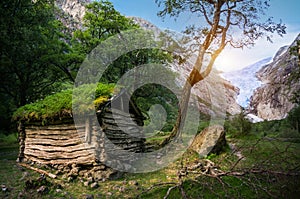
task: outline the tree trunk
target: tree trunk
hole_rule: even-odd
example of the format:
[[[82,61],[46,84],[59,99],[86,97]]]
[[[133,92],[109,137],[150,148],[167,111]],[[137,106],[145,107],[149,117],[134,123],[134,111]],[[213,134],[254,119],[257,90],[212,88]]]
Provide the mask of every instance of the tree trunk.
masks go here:
[[[187,80],[182,91],[181,98],[179,104],[179,108],[177,117],[175,125],[172,130],[172,132],[170,136],[166,139],[164,141],[161,145],[161,146],[165,146],[167,144],[172,140],[177,138],[181,136],[182,130],[183,129],[187,113],[187,109],[188,107],[189,101],[191,94],[191,90],[194,85],[200,81],[204,79],[203,78],[198,70],[194,67]]]
[[[20,91],[19,95],[20,93],[19,103],[19,107],[23,106],[27,104],[26,101],[27,103],[26,96],[27,98],[26,94],[27,95],[26,93],[27,89],[26,91],[26,87],[23,82],[20,86],[20,88],[19,93]]]

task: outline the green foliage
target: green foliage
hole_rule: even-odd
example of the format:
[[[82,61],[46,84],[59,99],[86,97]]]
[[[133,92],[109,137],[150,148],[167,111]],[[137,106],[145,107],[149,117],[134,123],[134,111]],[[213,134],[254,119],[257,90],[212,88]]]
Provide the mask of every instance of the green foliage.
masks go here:
[[[102,0],[96,3],[96,1],[86,5],[86,9],[87,9],[86,13],[84,17],[83,29],[75,31],[72,41],[73,47],[77,53],[86,55],[93,49],[102,41],[103,41],[109,37],[118,33],[124,30],[132,29],[137,27],[131,20],[122,15],[117,11],[114,8],[113,4],[106,0]]]
[[[94,85],[83,85],[76,88],[72,91],[71,89],[65,90],[48,96],[44,99],[21,107],[14,112],[13,117],[14,120],[38,121],[47,122],[47,120],[60,119],[64,117],[70,117],[72,113],[71,114],[72,108],[72,93],[84,93],[84,96],[95,96],[94,101],[95,99],[96,103],[91,105],[87,103],[80,104],[80,111],[86,111],[90,109],[94,109],[98,107],[103,103],[107,101],[112,94],[114,86],[113,84],[101,84],[101,83],[96,86]]]
[[[297,142],[299,141],[300,135],[298,131],[291,124],[289,117],[286,118],[282,120],[265,121],[257,123],[251,124],[251,133],[259,137],[269,137],[273,138],[286,140],[289,139],[290,141]]]
[[[118,58],[109,66],[108,67],[102,76],[101,80],[99,81],[104,82],[113,83],[117,83],[120,78],[127,72],[131,69],[145,64],[149,64],[153,63],[160,64],[166,63],[171,61],[171,58],[169,54],[159,49],[139,49],[132,51],[122,55]],[[141,35],[135,37],[144,39],[145,38],[150,39],[152,38],[148,38],[154,36],[150,33],[146,31],[140,33]],[[172,75],[171,73],[167,75]]]
[[[155,129],[167,132],[171,131],[175,123],[178,110],[177,103],[178,105],[178,100],[176,96],[173,92],[168,89],[160,85],[156,84],[148,84],[136,90],[133,96],[133,98],[139,108],[146,117],[147,118],[145,122],[145,124],[149,123],[152,121],[148,121],[151,117],[151,113],[149,111],[150,107],[156,104],[160,104],[165,110],[167,115],[166,122],[163,128],[161,129]],[[160,116],[156,115],[155,116],[151,118],[158,118]]]
[[[61,70],[59,66],[64,65],[66,60],[66,56],[68,52],[68,46],[65,40],[65,35],[61,33],[65,27],[55,17],[55,10],[53,1],[45,0],[39,0],[35,1],[29,0],[2,0],[0,3],[0,75],[1,82],[0,87],[0,98],[1,102],[0,109],[0,131],[5,131],[7,133],[16,131],[15,124],[11,121],[11,117],[14,111],[19,107],[43,98],[51,93],[56,92],[62,89],[66,78],[65,73]]]
[[[189,35],[198,42],[203,44],[207,44],[205,38],[215,37],[218,41],[213,44],[220,43],[222,37],[229,42],[232,47],[237,48],[241,48],[253,45],[257,39],[265,37],[271,42],[271,34],[276,33],[282,35],[286,34],[286,27],[280,21],[279,23],[273,22],[272,18],[268,18],[264,21],[261,16],[267,15],[265,11],[270,7],[269,1],[261,0],[228,1],[208,1],[194,1],[172,0],[155,0],[155,1],[161,9],[157,15],[163,18],[169,16],[176,19],[186,12],[193,13],[196,20],[200,21],[186,28],[185,33]],[[238,28],[242,31],[237,31]],[[214,49],[214,46],[210,47]]]
[[[2,83],[0,86],[0,93],[8,94],[13,100],[14,105],[18,107],[34,101],[41,98],[55,90],[54,83],[60,81],[63,77],[61,72],[55,65],[55,60],[63,58],[67,47],[60,32],[62,24],[55,19],[53,2],[46,0],[33,1],[29,0],[20,1],[14,0],[5,0],[0,2],[0,17],[1,21],[0,26],[1,31],[0,38],[0,66]]]
[[[300,107],[299,105],[295,107],[289,112],[287,119],[287,120],[293,129],[295,129],[299,134],[300,132]]]
[[[16,133],[12,133],[8,135],[4,135],[0,133],[0,143],[4,143],[8,145],[17,143],[18,142],[17,135]]]
[[[16,120],[20,119],[29,121],[32,120],[45,120],[51,118],[62,117],[62,116],[70,114],[70,111],[72,107],[72,91],[70,90],[66,90],[52,95],[47,96],[44,100],[36,101],[38,102],[28,104],[19,108],[15,112],[12,119]]]
[[[251,122],[246,118],[245,119],[245,114],[244,112],[240,112],[242,113],[238,114],[231,119],[230,120],[226,120],[224,126],[227,133],[234,137],[239,136],[244,136],[250,133],[252,126]]]
[[[96,85],[92,84],[88,84],[82,85],[78,87],[73,90],[73,94],[76,96],[84,97],[84,99],[78,98],[73,99],[73,103],[79,106],[73,107],[76,109],[77,113],[85,113],[99,107],[111,97],[113,92],[114,86],[114,84],[104,84],[100,83]],[[91,104],[90,102],[95,102]]]

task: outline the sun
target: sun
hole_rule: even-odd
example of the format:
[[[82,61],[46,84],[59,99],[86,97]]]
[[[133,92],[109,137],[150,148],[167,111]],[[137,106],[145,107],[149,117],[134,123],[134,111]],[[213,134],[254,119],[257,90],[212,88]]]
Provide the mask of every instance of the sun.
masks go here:
[[[233,58],[232,54],[225,52],[221,54],[216,60],[215,65],[217,68],[218,69],[222,71],[230,71],[235,69],[235,64],[236,66],[235,60],[237,60]]]

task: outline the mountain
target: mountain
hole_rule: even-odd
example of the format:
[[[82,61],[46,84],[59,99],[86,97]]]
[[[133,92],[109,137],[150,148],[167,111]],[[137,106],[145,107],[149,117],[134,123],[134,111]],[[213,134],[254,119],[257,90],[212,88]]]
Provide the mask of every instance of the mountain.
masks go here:
[[[81,28],[82,26],[82,21],[85,14],[85,4],[89,3],[92,1],[90,0],[55,0],[55,4],[58,9],[56,13],[57,19],[58,19],[67,27],[69,32],[73,32],[77,29]]]
[[[249,105],[250,101],[250,97],[252,96],[255,89],[261,86],[261,81],[255,76],[256,72],[260,70],[263,66],[270,62],[273,59],[270,57],[259,61],[246,67],[236,71],[227,72],[222,74],[223,77],[231,82],[232,84],[240,89],[240,92],[238,96],[237,95],[237,100],[238,104],[245,108]]]
[[[293,43],[289,46],[280,48],[274,57],[271,63],[268,64],[259,70],[256,74],[257,78],[263,83],[254,93],[250,100],[250,106],[249,111],[255,115],[263,119],[270,120],[277,120],[282,119],[286,117],[288,112],[296,105],[292,99],[294,95],[300,93],[300,84],[299,77],[291,79],[292,74],[299,73],[300,68],[299,65],[299,60],[298,56],[291,54],[291,48],[295,47],[300,39],[300,33]]]
[[[236,97],[238,93],[238,88],[234,86],[229,82],[223,78],[219,74],[220,72],[214,69],[209,76],[203,81],[196,84],[192,91],[199,101],[199,108],[200,112],[205,113],[211,115],[218,115],[219,113],[223,113],[236,114],[240,112],[240,106],[236,102]],[[71,32],[81,27],[82,22],[85,11],[84,3],[85,4],[91,1],[89,0],[56,0],[56,4],[59,9],[58,18],[60,20],[68,27]],[[195,63],[191,59],[183,64],[176,62],[170,64],[170,69],[178,74],[177,81],[177,85],[183,86],[188,76],[191,71],[193,66],[191,63]],[[141,18],[135,17],[129,17],[137,24],[141,27],[147,30],[151,30],[157,38],[162,34],[168,34],[157,27],[153,24]],[[172,37],[174,40],[174,35],[180,35],[177,33],[172,33]]]

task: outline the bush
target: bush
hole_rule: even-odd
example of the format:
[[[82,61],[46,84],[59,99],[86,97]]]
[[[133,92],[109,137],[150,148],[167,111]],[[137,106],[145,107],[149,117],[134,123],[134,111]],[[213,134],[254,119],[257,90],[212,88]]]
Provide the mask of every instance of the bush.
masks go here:
[[[247,135],[248,134],[251,132],[252,127],[252,123],[246,118],[245,119],[245,114],[246,113],[242,112],[241,113],[235,116],[230,120],[226,120],[224,125],[226,132],[234,137]]]
[[[297,106],[290,111],[288,115],[287,120],[293,129],[297,131],[299,134],[300,132],[300,107],[299,105]]]
[[[0,143],[13,144],[18,143],[18,140],[17,133],[13,133],[8,135],[5,135],[0,133]]]

